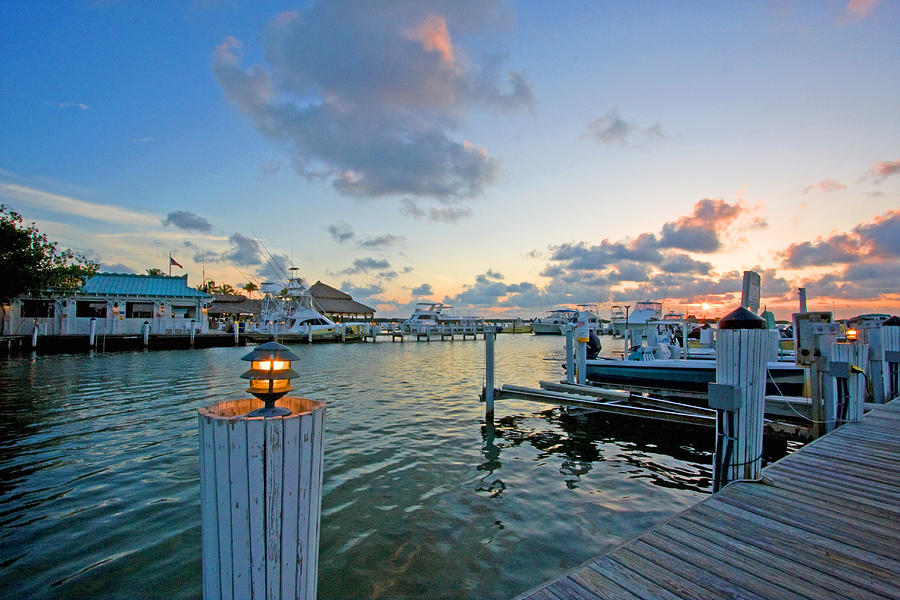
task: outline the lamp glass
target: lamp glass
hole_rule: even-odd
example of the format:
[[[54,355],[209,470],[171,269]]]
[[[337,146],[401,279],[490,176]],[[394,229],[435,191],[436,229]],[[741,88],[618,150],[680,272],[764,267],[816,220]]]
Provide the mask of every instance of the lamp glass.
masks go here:
[[[251,368],[255,370],[260,370],[267,371],[271,370],[278,371],[284,370],[290,368],[290,361],[272,360],[265,360],[261,361],[251,361]]]
[[[271,380],[265,379],[260,380],[251,380],[249,392],[253,393],[257,392],[262,393],[276,393],[289,391],[290,385],[290,380],[286,379],[275,379]],[[271,390],[270,387],[270,381],[271,383]]]

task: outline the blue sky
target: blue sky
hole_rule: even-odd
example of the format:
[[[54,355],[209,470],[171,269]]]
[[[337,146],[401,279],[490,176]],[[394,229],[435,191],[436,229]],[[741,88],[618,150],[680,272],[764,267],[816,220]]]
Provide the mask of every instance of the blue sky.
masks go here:
[[[785,317],[796,304],[796,287],[807,286],[813,309],[834,309],[841,317],[873,310],[900,313],[900,37],[900,3],[871,0],[811,2],[701,3],[637,2],[171,2],[7,2],[0,5],[0,132],[0,201],[37,223],[49,236],[119,272],[166,267],[170,251],[196,284],[202,275],[234,285],[273,279],[293,263],[305,278],[341,287],[387,316],[408,314],[410,302],[424,297],[448,302],[466,313],[529,316],[563,304],[658,299],[674,310],[718,315],[734,307],[743,269],[762,272],[764,301]]]

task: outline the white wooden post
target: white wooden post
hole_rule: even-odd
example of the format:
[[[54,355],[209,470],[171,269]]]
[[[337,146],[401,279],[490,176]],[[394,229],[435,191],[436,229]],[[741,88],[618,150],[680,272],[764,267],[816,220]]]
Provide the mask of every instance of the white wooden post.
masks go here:
[[[882,323],[882,340],[885,366],[884,366],[886,401],[891,400],[900,396],[900,377],[898,377],[898,371],[900,371],[900,319],[895,316],[890,318]]]
[[[717,408],[720,428],[725,427],[724,435],[720,435],[717,442],[715,471],[714,475],[716,491],[729,482],[741,479],[757,479],[761,470],[768,334],[765,328],[765,321],[742,306],[720,320],[716,343],[716,384],[711,384],[709,398],[711,408]]]
[[[91,317],[90,321],[89,340],[89,347],[95,347],[96,337],[96,326],[97,320],[95,317]]]
[[[874,324],[866,329],[866,336],[865,340],[869,349],[869,356],[867,357],[868,369],[864,363],[858,366],[865,368],[872,382],[872,388],[873,402],[881,404],[885,403],[885,388],[884,383],[885,379],[884,372],[885,363],[884,359],[883,328],[881,323]]]
[[[38,339],[39,331],[39,325],[35,322],[34,327],[31,343],[31,348],[34,349],[36,348]]]
[[[766,331],[768,336],[767,357],[767,361],[772,362],[778,361],[781,355],[780,348],[780,332],[776,329],[770,329]]]
[[[147,320],[143,322],[141,330],[142,330],[143,342],[144,347],[147,347],[149,344],[149,337],[151,326]]]
[[[273,418],[245,417],[247,413],[264,405],[255,399],[225,401],[198,410],[201,488],[203,595],[207,600],[253,598],[316,599],[325,403],[306,399],[285,397],[277,402],[293,411],[291,415]]]
[[[821,381],[821,385],[818,389],[818,396],[813,394],[812,402],[817,402],[816,397],[821,398],[821,412],[818,418],[813,415],[813,420],[822,421],[819,427],[827,433],[836,427],[837,403],[837,387],[834,377],[829,376],[831,370],[828,366],[828,359],[832,354],[832,349],[837,339],[837,335],[827,328],[823,332],[818,332],[815,337],[818,354],[814,367],[811,371],[811,377],[816,381]]]
[[[235,345],[239,345],[239,337],[240,335],[239,324],[237,321],[233,321],[233,329],[234,343]]]
[[[196,332],[195,325],[195,320],[191,320],[190,323],[190,346],[193,347],[194,345],[195,336]]]
[[[485,342],[485,386],[484,390],[485,410],[485,419],[492,419],[494,412],[494,345],[495,339],[493,326],[485,325],[483,330]]]
[[[578,384],[586,385],[586,349],[589,338],[589,332],[587,316],[581,314],[575,330],[577,345],[577,366],[576,371]]]
[[[848,383],[848,403],[845,418],[846,422],[858,422],[862,419],[866,394],[866,380],[864,371],[870,348],[867,344],[851,344],[848,353],[849,370]]]
[[[308,343],[312,343],[312,328],[311,323],[307,323],[307,341]]]
[[[826,403],[825,419],[827,432],[846,422],[858,422],[862,418],[866,389],[864,371],[869,348],[866,344],[834,343],[829,350],[828,374],[825,378],[826,390],[835,395],[836,403]]]
[[[570,384],[574,384],[576,379],[574,355],[575,347],[575,337],[574,328],[569,324],[564,326],[566,338],[565,346],[566,358],[566,382]]]
[[[346,341],[346,326],[344,322],[341,322],[340,326],[341,336],[341,340],[342,342]]]

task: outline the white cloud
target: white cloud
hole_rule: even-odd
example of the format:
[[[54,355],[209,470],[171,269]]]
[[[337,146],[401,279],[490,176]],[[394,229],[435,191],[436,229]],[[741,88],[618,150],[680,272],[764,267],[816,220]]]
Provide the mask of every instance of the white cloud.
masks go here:
[[[12,183],[0,182],[0,197],[34,208],[38,208],[58,213],[83,217],[105,222],[132,225],[159,225],[159,217],[152,214],[142,213],[119,207],[89,202]]]

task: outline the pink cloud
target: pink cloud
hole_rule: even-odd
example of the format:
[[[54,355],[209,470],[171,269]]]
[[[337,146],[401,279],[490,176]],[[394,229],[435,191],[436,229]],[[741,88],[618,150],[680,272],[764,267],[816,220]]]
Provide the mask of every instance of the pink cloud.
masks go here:
[[[845,6],[841,16],[841,21],[846,22],[852,20],[863,20],[870,16],[873,11],[879,4],[881,0],[849,0]]]
[[[444,62],[452,64],[454,60],[454,54],[449,32],[444,17],[437,15],[429,15],[420,26],[412,30],[406,32],[408,39],[414,40],[420,42],[425,50],[429,52],[436,52],[441,55]]]
[[[878,180],[881,180],[900,172],[900,159],[893,161],[879,161],[874,164],[869,171],[869,175]]]
[[[847,189],[847,186],[835,180],[826,179],[814,184],[810,185],[803,189],[804,194],[813,191],[830,192],[834,192]]]

